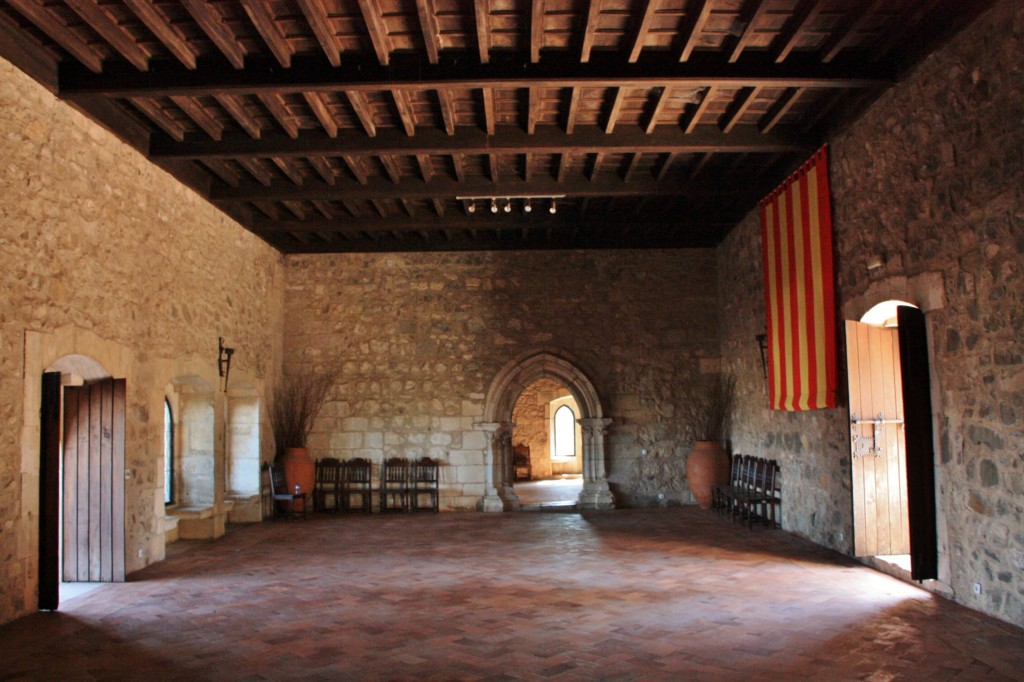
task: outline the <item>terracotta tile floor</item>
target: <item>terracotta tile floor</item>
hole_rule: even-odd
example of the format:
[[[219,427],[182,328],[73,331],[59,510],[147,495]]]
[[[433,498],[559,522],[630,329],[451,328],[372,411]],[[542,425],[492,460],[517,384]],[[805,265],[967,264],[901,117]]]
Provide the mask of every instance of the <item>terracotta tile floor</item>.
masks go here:
[[[975,680],[1024,679],[1024,632],[919,590],[780,531],[748,530],[693,508],[573,514],[474,514],[333,517],[236,528],[218,542],[178,544],[172,558],[132,575],[129,583],[105,586],[65,603],[59,613],[33,615],[0,628],[0,679],[121,680],[378,680],[401,679],[462,680]]]

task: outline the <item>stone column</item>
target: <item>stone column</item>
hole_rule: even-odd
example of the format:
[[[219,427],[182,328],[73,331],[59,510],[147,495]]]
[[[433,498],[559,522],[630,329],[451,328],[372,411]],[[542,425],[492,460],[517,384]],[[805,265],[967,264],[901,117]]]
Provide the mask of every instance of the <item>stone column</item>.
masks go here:
[[[476,425],[477,429],[488,434],[486,441],[484,469],[485,468],[484,495],[481,501],[481,510],[485,512],[499,512],[504,511],[504,502],[495,488],[495,470],[496,450],[499,439],[498,435],[503,426],[503,423],[481,423]],[[500,455],[500,449],[497,454]]]
[[[520,502],[518,497],[515,493],[510,479],[512,459],[512,423],[501,423],[500,427],[495,433],[496,471],[496,485],[497,491],[503,502],[503,508],[507,511],[518,511],[520,507]]]
[[[614,509],[614,500],[607,481],[605,458],[605,437],[608,425],[613,421],[609,418],[586,418],[578,420],[582,428],[583,444],[583,487],[578,498],[578,508],[583,509]]]

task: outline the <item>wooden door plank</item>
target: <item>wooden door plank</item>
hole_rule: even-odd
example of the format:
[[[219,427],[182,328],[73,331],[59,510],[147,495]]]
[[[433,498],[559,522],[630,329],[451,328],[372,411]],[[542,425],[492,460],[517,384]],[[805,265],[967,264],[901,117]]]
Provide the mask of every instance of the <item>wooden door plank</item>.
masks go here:
[[[864,477],[862,458],[856,454],[856,444],[851,437],[851,465],[854,531],[854,548],[855,556],[868,556],[867,550],[865,520]],[[859,323],[848,320],[846,324],[846,334],[850,413],[851,417],[862,415],[860,378],[861,376],[858,327]],[[856,427],[859,433],[861,427]],[[853,431],[851,426],[851,436]]]
[[[862,458],[865,523],[865,550],[868,555],[876,555],[878,545],[877,526],[874,520],[877,516],[874,462],[874,457],[869,453]],[[867,325],[858,327],[858,355],[861,368],[861,407],[863,412],[860,416],[865,418],[871,415],[873,407],[871,400],[872,395],[870,370],[871,362],[869,333]],[[861,436],[867,436],[869,427],[860,426]]]
[[[898,554],[910,554],[910,520],[908,502],[908,480],[905,433],[905,425],[901,424],[895,431],[897,446],[899,452],[898,467],[902,542],[898,550]],[[905,416],[903,407],[902,372],[900,361],[898,330],[894,338],[893,356],[893,367],[896,389],[895,396],[895,412],[902,420]]]
[[[98,504],[93,506],[92,511],[98,518],[99,534],[97,540],[99,548],[99,581],[110,582],[112,578],[112,552],[111,541],[113,528],[111,519],[112,507],[111,493],[112,485],[112,426],[113,387],[111,381],[105,381],[94,388],[100,393],[101,415],[101,433],[99,459],[99,484],[96,497]]]
[[[74,580],[88,581],[89,567],[88,544],[88,532],[89,470],[90,432],[88,427],[90,406],[89,391],[83,386],[78,393],[78,438],[76,488],[75,532],[72,539],[76,547],[76,571]]]
[[[876,554],[886,555],[891,554],[889,524],[889,515],[888,470],[883,449],[880,453],[878,448],[885,445],[880,436],[883,432],[882,425],[874,424],[873,438],[876,449],[872,456],[875,491],[875,509],[874,522],[876,527],[877,541]],[[884,351],[883,336],[885,332],[880,328],[868,326],[871,367],[871,412],[869,416],[875,418],[884,413],[884,378],[881,371],[881,362]]]
[[[112,523],[112,581],[123,582],[126,576],[125,557],[125,478],[126,450],[125,446],[126,432],[126,379],[116,379],[113,386],[112,445],[112,485],[111,489],[112,509],[111,519]]]
[[[75,581],[77,574],[77,545],[75,541],[77,525],[77,478],[78,464],[77,460],[78,446],[78,397],[74,388],[68,387],[64,391],[63,470],[62,569],[63,581]]]
[[[905,536],[902,509],[900,477],[900,461],[902,457],[898,436],[900,425],[895,423],[888,423],[883,426],[884,446],[887,470],[889,499],[888,504],[888,517],[890,540],[889,554],[902,554]],[[897,411],[895,396],[899,391],[899,377],[894,359],[898,352],[896,333],[893,329],[883,329],[882,371],[883,381],[885,418],[894,420],[901,418],[902,414]]]
[[[102,417],[103,413],[102,394],[99,385],[93,384],[87,387],[89,392],[89,452],[87,473],[88,491],[84,513],[87,520],[85,541],[88,557],[87,567],[88,581],[95,582],[100,580],[101,551],[100,542],[100,517],[98,510],[101,489],[100,464],[102,449],[103,432]]]

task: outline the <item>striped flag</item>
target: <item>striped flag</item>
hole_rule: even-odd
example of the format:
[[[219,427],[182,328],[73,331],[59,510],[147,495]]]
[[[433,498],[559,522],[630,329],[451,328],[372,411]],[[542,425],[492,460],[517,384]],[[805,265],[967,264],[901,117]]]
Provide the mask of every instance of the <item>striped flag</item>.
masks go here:
[[[760,203],[766,304],[770,409],[794,411],[836,407],[837,382],[835,308],[830,195],[827,146],[821,148],[810,160]]]

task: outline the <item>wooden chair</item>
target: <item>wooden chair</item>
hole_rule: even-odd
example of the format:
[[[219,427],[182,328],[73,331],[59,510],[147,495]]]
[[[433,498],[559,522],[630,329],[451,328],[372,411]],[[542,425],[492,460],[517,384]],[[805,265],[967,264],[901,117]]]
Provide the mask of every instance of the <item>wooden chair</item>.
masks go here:
[[[412,463],[409,494],[411,510],[415,511],[424,509],[439,512],[439,463],[428,457],[423,457]],[[428,505],[420,506],[421,495],[427,497]]]
[[[530,447],[524,444],[521,444],[514,447],[513,452],[513,475],[514,481],[527,481],[532,480],[532,465],[530,455]]]
[[[273,464],[268,463],[267,468],[269,472],[270,488],[271,497],[273,502],[273,519],[276,520],[280,517],[293,516],[300,516],[304,519],[306,515],[308,501],[306,492],[292,492],[287,489],[284,472],[281,468],[273,468]],[[297,509],[295,504],[301,500],[301,511]]]
[[[380,487],[380,509],[382,513],[390,511],[409,511],[409,462],[402,458],[394,457],[386,459],[381,468]]]
[[[728,495],[730,491],[736,489],[740,482],[741,476],[741,472],[745,456],[741,454],[734,454],[731,460],[730,474],[728,482],[723,485],[715,487],[712,492],[712,509],[724,513],[728,506],[730,501]]]
[[[341,487],[342,503],[342,508],[347,511],[363,511],[369,513],[372,509],[372,464],[364,458],[355,458],[344,463]],[[359,497],[359,505],[355,507],[352,503],[354,495]]]
[[[342,471],[341,462],[335,458],[324,458],[316,462],[315,484],[313,492],[314,510],[321,512],[328,510],[327,499],[332,496],[333,504],[331,510],[337,513],[341,511],[342,502],[341,495],[341,485]]]

